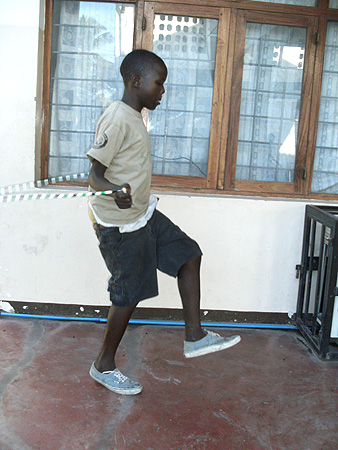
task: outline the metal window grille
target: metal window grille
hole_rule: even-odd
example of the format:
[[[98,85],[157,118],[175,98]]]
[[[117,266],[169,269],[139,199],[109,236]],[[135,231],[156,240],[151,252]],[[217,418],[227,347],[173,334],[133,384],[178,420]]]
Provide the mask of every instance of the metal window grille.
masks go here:
[[[337,281],[338,259],[338,207],[306,205],[303,241],[302,258],[301,265],[296,267],[300,278],[296,318],[296,323],[300,332],[321,359],[330,360],[338,360],[337,330],[338,328],[336,311],[338,306],[335,299],[338,294]]]

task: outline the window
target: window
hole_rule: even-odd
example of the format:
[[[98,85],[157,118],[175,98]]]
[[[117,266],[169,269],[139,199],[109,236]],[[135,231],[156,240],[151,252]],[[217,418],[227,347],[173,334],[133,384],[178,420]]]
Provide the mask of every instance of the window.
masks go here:
[[[234,0],[222,7],[218,0],[191,0],[189,4],[132,0],[130,2],[47,0],[46,22],[44,98],[44,124],[42,144],[42,177],[87,172],[89,168],[86,153],[92,144],[98,119],[109,103],[122,97],[123,85],[118,69],[122,60],[133,48],[145,48],[153,51],[163,58],[168,67],[166,93],[159,108],[144,115],[152,143],[153,185],[162,189],[253,195],[323,198],[338,198],[338,71],[338,9],[336,0],[284,0],[243,2]],[[53,10],[52,21],[48,14],[49,8]]]
[[[125,55],[132,50],[133,42],[134,5],[71,1],[62,0],[54,2],[50,80],[50,122],[48,176],[55,176],[88,171],[89,164],[85,155],[93,141],[97,122],[106,107],[113,101],[121,98],[123,91],[123,83],[119,73],[119,67]]]
[[[271,192],[290,194],[301,192],[305,181],[304,172],[305,168],[303,160],[306,149],[306,133],[305,120],[308,104],[302,97],[302,93],[311,92],[311,77],[307,76],[309,72],[314,70],[310,56],[315,53],[315,44],[307,37],[314,34],[314,22],[312,18],[301,17],[291,20],[289,16],[282,17],[271,14],[244,12],[239,14],[239,22],[236,35],[235,56],[239,62],[234,69],[236,74],[233,78],[232,91],[235,95],[235,100],[231,106],[230,131],[228,143],[229,148],[226,169],[225,187],[242,191]]]
[[[301,97],[306,39],[306,29],[302,28],[279,25],[248,23],[246,32],[241,101],[237,152],[236,179],[241,180],[252,180],[290,182],[294,182],[294,175]]]
[[[312,185],[312,192],[321,193],[329,193],[338,194],[338,22],[328,22],[327,31],[324,62],[321,97],[317,136]]]
[[[207,177],[210,135],[213,91],[215,66],[218,21],[214,19],[170,15],[155,14],[154,26],[153,51],[159,55],[167,64],[169,75],[162,107],[149,114],[149,129],[152,143],[153,155],[153,174]]]

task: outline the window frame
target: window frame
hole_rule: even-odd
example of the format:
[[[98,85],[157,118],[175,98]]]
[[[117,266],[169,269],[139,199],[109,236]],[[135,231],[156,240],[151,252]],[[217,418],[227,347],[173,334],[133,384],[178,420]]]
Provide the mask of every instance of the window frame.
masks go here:
[[[329,0],[319,0],[318,7],[310,7],[237,0],[183,0],[171,0],[169,4],[164,0],[151,1],[141,0],[120,0],[116,1],[100,0],[102,2],[135,4],[134,37],[134,48],[144,48],[152,51],[152,31],[155,14],[186,15],[190,17],[201,17],[218,19],[218,27],[212,111],[209,145],[208,170],[207,177],[193,177],[166,175],[152,175],[152,186],[158,190],[180,192],[195,192],[227,195],[256,196],[332,200],[338,200],[338,194],[323,194],[310,192],[314,162],[321,93],[319,88],[322,80],[327,21],[338,21],[338,10],[328,9]],[[235,180],[242,75],[246,26],[247,22],[265,23],[281,25],[302,26],[308,28],[304,65],[303,82],[294,183],[287,183]],[[49,109],[53,0],[45,0],[45,29],[43,71],[43,82],[41,108],[41,144],[40,156],[40,165],[36,172],[36,179],[47,177],[48,171],[50,110]]]
[[[218,157],[220,149],[220,129],[222,113],[223,97],[223,90],[221,81],[225,75],[225,70],[224,65],[220,64],[220,54],[224,46],[224,40],[218,32],[216,51],[216,61],[215,68],[211,119],[209,143],[208,166],[207,177],[189,177],[169,175],[152,175],[152,185],[159,187],[172,186],[205,189],[216,189],[218,168]],[[214,19],[218,20],[218,29],[225,29],[224,22],[228,20],[229,11],[223,10],[222,8],[206,7],[195,7],[192,14],[191,7],[186,5],[170,3],[146,2],[144,12],[144,16],[146,19],[147,25],[143,35],[142,44],[142,48],[152,51],[152,47],[153,41],[152,36],[155,14],[176,15],[186,15],[190,17],[200,17]]]
[[[36,179],[43,179],[48,178],[49,148],[51,110],[50,112],[51,94],[51,70],[53,17],[53,8],[54,0],[45,0],[45,20],[44,41],[43,64],[43,79],[41,117],[41,127],[40,156],[40,166],[36,170]],[[118,0],[114,1],[108,0],[99,0],[102,3],[116,3],[135,4],[133,47],[137,48],[138,44],[137,37],[142,29],[143,5],[143,0],[137,2],[137,0]],[[58,185],[85,185],[85,183],[79,180],[60,183]],[[89,2],[98,0],[80,0]]]
[[[315,51],[314,36],[317,29],[317,21],[316,17],[296,16],[282,16],[271,13],[248,11],[238,11],[235,41],[233,73],[241,74],[232,79],[232,102],[230,112],[229,137],[227,142],[228,150],[225,163],[224,182],[224,190],[247,191],[261,193],[266,192],[288,194],[301,194],[304,190],[305,175],[308,171],[305,165],[306,144],[308,139],[307,135],[309,130],[306,126],[308,122],[311,109],[311,97],[313,81],[311,74],[314,69],[314,59]],[[245,47],[246,24],[253,23],[301,27],[307,29],[307,34],[302,85],[298,135],[295,163],[295,178],[293,183],[261,181],[243,180],[236,180],[235,176],[240,112],[242,79]]]

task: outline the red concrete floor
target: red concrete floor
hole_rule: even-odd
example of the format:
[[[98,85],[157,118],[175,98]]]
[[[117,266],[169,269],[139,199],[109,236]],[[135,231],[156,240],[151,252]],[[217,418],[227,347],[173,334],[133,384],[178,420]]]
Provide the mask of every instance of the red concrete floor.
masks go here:
[[[124,373],[137,379],[145,386],[143,392],[136,396],[120,396],[107,390],[89,377],[88,370],[99,348],[105,323],[0,318],[0,450],[215,450],[338,450],[338,364],[334,362],[323,362],[313,355],[297,332],[247,329],[238,330],[222,329],[217,331],[225,335],[235,332],[241,334],[243,342],[232,348],[215,354],[192,359],[184,359],[182,355],[183,327],[129,326],[119,354],[119,367]]]

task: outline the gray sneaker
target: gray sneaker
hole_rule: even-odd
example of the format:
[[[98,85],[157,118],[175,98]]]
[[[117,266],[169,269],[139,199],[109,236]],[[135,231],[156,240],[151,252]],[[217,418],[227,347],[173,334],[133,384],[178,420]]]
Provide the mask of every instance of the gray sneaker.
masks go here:
[[[102,373],[98,371],[93,363],[92,363],[89,374],[96,381],[115,393],[127,395],[136,395],[142,391],[143,387],[140,383],[136,382],[125,376],[116,368],[112,371],[106,371]]]
[[[208,330],[205,330],[207,334],[205,337],[197,341],[192,342],[188,341],[184,341],[184,356],[187,358],[198,357],[210,353],[219,351],[233,346],[241,341],[241,337],[239,335],[235,335],[230,337],[222,337],[218,334]]]

